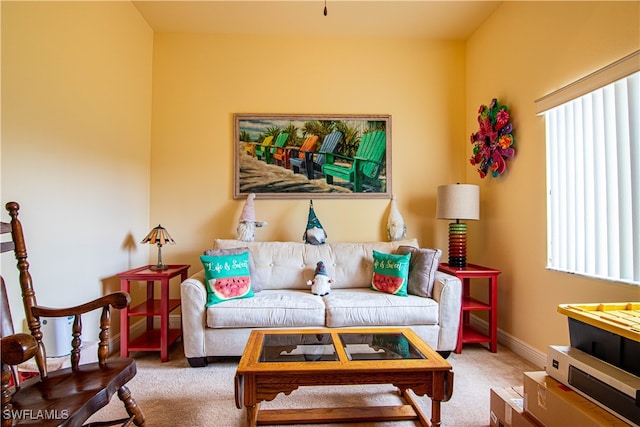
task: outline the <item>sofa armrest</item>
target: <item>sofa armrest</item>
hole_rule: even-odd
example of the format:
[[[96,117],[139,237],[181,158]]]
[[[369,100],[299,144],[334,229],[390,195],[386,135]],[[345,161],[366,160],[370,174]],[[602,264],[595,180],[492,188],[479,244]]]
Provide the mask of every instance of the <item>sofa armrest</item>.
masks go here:
[[[462,284],[461,280],[456,277],[443,272],[437,271],[435,275],[435,281],[433,291],[433,299],[439,303],[439,311],[440,333],[438,343],[438,350],[443,351],[448,351],[455,350],[457,342],[461,311]]]
[[[183,339],[185,356],[189,358],[196,358],[206,356],[204,341],[204,333],[206,325],[206,310],[207,292],[204,284],[205,280],[204,270],[201,270],[184,281],[180,284]]]

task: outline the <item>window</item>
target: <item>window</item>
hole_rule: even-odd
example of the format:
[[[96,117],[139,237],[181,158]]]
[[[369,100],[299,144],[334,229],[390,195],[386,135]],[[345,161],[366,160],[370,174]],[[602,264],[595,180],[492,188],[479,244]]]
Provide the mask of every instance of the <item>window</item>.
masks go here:
[[[544,115],[546,127],[547,163],[547,268],[594,277],[640,285],[640,71],[640,51],[635,53],[577,82],[536,101],[538,112]]]

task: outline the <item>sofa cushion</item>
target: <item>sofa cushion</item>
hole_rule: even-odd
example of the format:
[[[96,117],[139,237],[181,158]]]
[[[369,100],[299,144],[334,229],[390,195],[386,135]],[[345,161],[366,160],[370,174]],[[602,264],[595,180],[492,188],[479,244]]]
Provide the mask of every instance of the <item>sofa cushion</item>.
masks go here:
[[[247,252],[249,253],[249,274],[251,278],[251,287],[254,293],[260,292],[262,289],[262,285],[258,275],[256,273],[256,269],[255,262],[251,253],[247,247],[237,247],[239,248],[219,249],[209,249],[205,250],[204,255],[210,256],[231,255]]]
[[[211,328],[267,328],[290,327],[323,327],[325,318],[325,305],[322,297],[313,295],[307,291],[289,290],[264,290],[252,298],[239,300],[230,300],[212,306],[207,309],[207,326]]]
[[[239,254],[229,255],[213,256],[201,255],[200,258],[204,268],[205,274],[205,282],[207,293],[207,301],[206,306],[213,305],[231,299],[242,298],[250,298],[254,296],[251,286],[251,282],[249,274],[249,252],[244,252]]]
[[[408,281],[408,293],[419,296],[431,298],[435,279],[435,274],[438,269],[439,262],[442,252],[440,249],[417,248],[409,246],[400,246],[397,251],[398,254],[402,254],[411,253]]]
[[[367,288],[358,288],[354,289],[336,289],[323,298],[327,308],[326,327],[348,327],[355,326],[364,327],[384,325],[389,326],[429,325],[438,324],[438,305],[434,300],[411,295],[403,298],[385,293],[373,291]]]
[[[389,293],[398,296],[407,296],[407,287],[409,268],[410,254],[399,255],[382,253],[375,250],[373,252],[373,273],[370,288],[375,291],[379,291]]]

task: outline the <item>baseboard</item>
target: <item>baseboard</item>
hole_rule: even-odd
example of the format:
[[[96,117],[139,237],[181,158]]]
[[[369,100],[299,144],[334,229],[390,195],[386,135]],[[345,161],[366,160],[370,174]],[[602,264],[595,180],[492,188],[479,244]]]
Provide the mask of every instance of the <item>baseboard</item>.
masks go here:
[[[532,347],[521,340],[509,334],[498,328],[498,342],[513,352],[541,369],[544,369],[546,362],[546,353],[540,351]],[[475,316],[470,316],[470,324],[481,330],[488,330],[488,322]]]

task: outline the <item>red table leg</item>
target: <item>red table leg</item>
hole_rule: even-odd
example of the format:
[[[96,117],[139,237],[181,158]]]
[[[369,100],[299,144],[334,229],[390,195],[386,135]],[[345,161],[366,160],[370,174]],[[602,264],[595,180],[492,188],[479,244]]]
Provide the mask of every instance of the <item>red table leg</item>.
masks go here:
[[[498,309],[497,311],[498,295],[497,297],[498,276],[497,274],[493,274],[490,279],[490,289],[489,294],[490,300],[490,304],[492,308],[490,313],[489,320],[490,346],[490,351],[495,353],[497,350],[497,326],[498,322],[497,315]]]
[[[126,358],[129,354],[128,350],[129,336],[129,321],[128,310],[120,310],[121,325],[120,328],[120,353],[121,357]],[[130,284],[129,280],[125,279],[121,279],[121,290],[128,293],[130,292]]]
[[[168,361],[169,320],[169,278],[161,279],[161,328],[161,361],[164,362]]]

